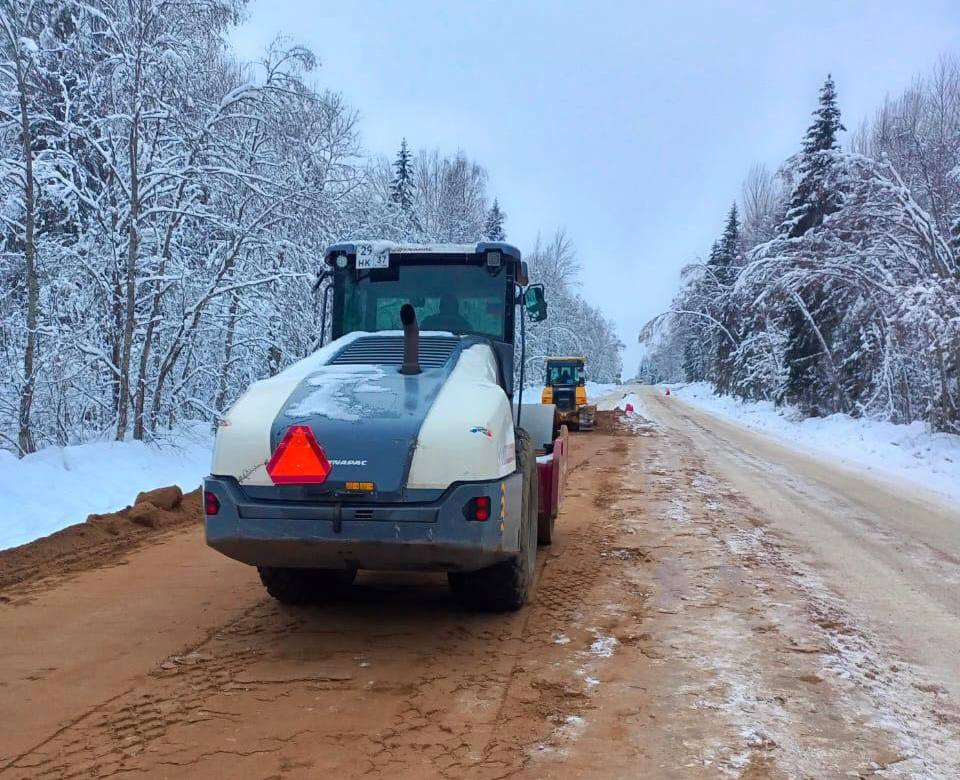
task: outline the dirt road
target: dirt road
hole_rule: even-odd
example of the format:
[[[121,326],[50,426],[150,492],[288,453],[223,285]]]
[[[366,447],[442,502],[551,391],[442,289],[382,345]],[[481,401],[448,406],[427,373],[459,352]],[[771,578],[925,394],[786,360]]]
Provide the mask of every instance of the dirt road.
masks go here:
[[[386,776],[395,778],[956,777],[960,774],[960,590],[960,515],[908,491],[807,458],[666,398],[643,392],[649,418],[628,417],[617,429],[575,436],[569,490],[554,546],[540,552],[538,588],[532,606],[510,616],[469,615],[454,604],[441,577],[362,574],[353,593],[321,607],[286,609],[265,598],[253,571],[205,549],[198,526],[169,532],[107,564],[0,590],[0,779],[44,777],[291,778]]]

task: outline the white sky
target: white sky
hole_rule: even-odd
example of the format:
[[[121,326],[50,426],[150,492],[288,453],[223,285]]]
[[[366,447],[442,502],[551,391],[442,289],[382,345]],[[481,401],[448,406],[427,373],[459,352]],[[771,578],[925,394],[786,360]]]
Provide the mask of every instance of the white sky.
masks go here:
[[[583,261],[582,294],[616,320],[626,345],[625,376],[633,374],[639,354],[635,336],[645,321],[669,305],[683,265],[709,249],[751,163],[764,162],[773,167],[798,148],[825,74],[833,72],[846,126],[852,130],[890,93],[896,94],[949,50],[960,52],[960,3],[956,0],[893,0],[773,2],[524,2],[253,0],[247,22],[232,36],[241,58],[253,58],[279,33],[314,50],[321,61],[316,84],[339,91],[359,110],[365,148],[393,157],[403,135],[414,148],[437,146],[448,153],[460,148],[489,169],[491,190],[508,213],[507,239],[527,251],[537,235],[565,225]]]

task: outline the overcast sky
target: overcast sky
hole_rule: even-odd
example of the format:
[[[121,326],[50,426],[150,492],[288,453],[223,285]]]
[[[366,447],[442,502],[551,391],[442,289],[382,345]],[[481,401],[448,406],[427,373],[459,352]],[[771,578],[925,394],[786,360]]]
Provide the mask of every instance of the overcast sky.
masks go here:
[[[449,153],[460,148],[489,169],[491,190],[508,213],[507,239],[528,251],[536,236],[565,226],[583,261],[582,294],[616,320],[626,345],[625,374],[631,376],[637,361],[636,333],[645,321],[669,305],[683,265],[708,251],[751,163],[761,161],[773,167],[798,149],[825,74],[833,72],[846,127],[853,129],[890,93],[897,93],[949,51],[960,52],[960,4],[958,0],[830,2],[517,2],[252,0],[248,20],[232,37],[242,58],[254,58],[278,33],[312,48],[320,58],[317,85],[340,91],[360,113],[363,144],[371,152],[393,155],[404,135],[414,148],[436,146]]]

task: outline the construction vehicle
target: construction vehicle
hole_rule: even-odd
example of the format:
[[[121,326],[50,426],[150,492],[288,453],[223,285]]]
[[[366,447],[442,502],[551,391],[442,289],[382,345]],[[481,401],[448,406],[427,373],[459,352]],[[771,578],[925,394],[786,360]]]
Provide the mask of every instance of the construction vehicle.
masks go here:
[[[585,382],[585,366],[586,358],[581,356],[546,357],[545,385],[541,396],[543,404],[553,404],[556,409],[558,427],[564,424],[573,430],[588,431],[593,429],[597,405],[588,403]]]
[[[519,329],[522,352],[525,318],[540,321],[547,316],[542,285],[528,285],[526,265],[515,247],[498,242],[463,245],[402,245],[381,241],[334,244],[327,250],[317,284],[324,286],[324,315],[330,294],[332,342],[273,377],[253,384],[223,417],[218,428],[211,472],[204,485],[206,543],[232,558],[256,566],[269,593],[284,603],[306,603],[351,583],[359,569],[445,571],[455,594],[472,607],[490,610],[517,610],[527,599],[532,588],[537,544],[549,542],[563,492],[567,446],[565,430],[554,436],[553,413],[537,404],[512,404],[514,393],[514,341]]]

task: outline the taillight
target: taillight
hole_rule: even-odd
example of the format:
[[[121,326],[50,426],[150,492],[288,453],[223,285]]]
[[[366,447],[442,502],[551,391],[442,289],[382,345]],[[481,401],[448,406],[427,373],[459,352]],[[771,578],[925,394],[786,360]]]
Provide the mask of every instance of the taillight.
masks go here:
[[[464,508],[464,515],[469,520],[485,522],[490,519],[491,505],[491,500],[489,496],[477,496],[468,501]]]
[[[213,516],[218,514],[220,507],[220,503],[216,495],[210,491],[204,491],[204,511],[207,516]]]
[[[317,441],[310,427],[305,425],[296,425],[289,428],[266,466],[266,470],[275,484],[320,484],[325,481],[331,470],[331,466],[322,448]]]

